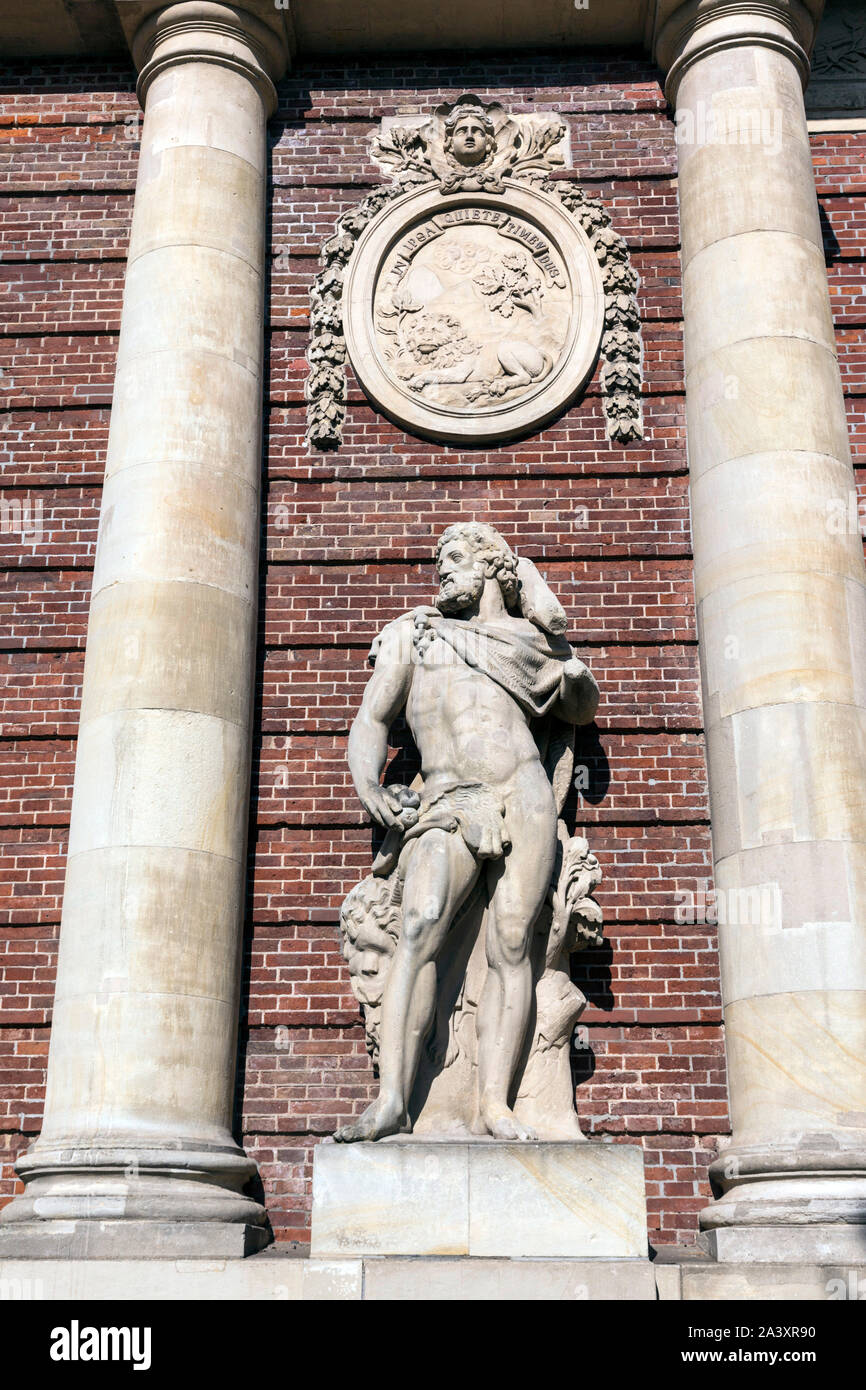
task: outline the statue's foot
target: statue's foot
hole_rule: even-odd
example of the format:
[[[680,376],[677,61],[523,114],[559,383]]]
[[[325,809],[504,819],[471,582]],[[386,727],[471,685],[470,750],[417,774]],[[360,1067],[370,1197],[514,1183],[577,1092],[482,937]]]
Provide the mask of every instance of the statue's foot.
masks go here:
[[[508,1107],[503,1107],[493,1110],[486,1110],[481,1113],[487,1132],[497,1139],[511,1141],[536,1141],[538,1137],[535,1131],[530,1127],[520,1122]]]
[[[357,1120],[338,1129],[334,1135],[334,1141],[342,1143],[375,1140],[399,1132],[407,1132],[410,1127],[406,1113],[401,1105],[380,1097],[367,1108]]]

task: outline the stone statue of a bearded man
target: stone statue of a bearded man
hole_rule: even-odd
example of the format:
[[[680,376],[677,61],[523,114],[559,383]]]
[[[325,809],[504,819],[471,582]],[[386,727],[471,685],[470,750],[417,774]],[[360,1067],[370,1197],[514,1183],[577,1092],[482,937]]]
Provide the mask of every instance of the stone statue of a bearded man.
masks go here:
[[[558,820],[572,772],[574,726],[592,721],[599,700],[596,682],[565,640],[566,614],[532,563],[518,558],[492,526],[473,522],[449,526],[439,542],[435,558],[441,585],[434,607],[416,609],[386,626],[372,647],[374,669],[349,738],[349,766],[360,800],[386,835],[370,878],[348,895],[342,919],[354,989],[367,1009],[368,1043],[379,1061],[380,1095],[358,1119],[336,1132],[337,1141],[371,1140],[407,1130],[435,1089],[435,1077],[462,1052],[471,1056],[463,1075],[464,1122],[470,1132],[512,1141],[538,1138],[538,1126],[525,1122],[513,1100],[537,1042],[539,1056],[555,1045],[567,1053],[574,1020],[585,1001],[568,979],[567,955],[581,929],[585,941],[597,941],[598,908],[588,895],[601,874],[584,840],[568,840]],[[411,788],[379,785],[387,758],[389,726],[403,711],[421,755],[421,774]],[[453,1097],[440,1113],[440,1129],[458,1128]],[[555,1137],[581,1138],[570,1102],[568,1123]],[[525,1109],[534,1116],[547,1082],[538,1081]],[[470,1042],[464,1017],[475,1007]],[[418,1079],[426,1049],[426,1081]]]

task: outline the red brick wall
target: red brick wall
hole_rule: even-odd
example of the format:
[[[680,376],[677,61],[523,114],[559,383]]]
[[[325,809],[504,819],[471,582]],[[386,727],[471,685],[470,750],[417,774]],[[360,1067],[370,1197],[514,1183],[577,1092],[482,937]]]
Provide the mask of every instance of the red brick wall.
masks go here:
[[[458,65],[448,61],[300,69],[284,84],[272,127],[273,179],[267,526],[256,779],[238,1107],[239,1135],[260,1166],[267,1204],[278,1239],[308,1239],[310,1158],[316,1141],[366,1102],[375,1087],[341,954],[336,917],[341,896],[369,867],[371,841],[345,773],[345,735],[367,676],[366,650],[381,623],[432,594],[432,540],[458,514],[492,521],[545,572],[570,611],[572,634],[603,686],[597,740],[582,740],[591,786],[578,812],[606,873],[601,891],[610,948],[580,962],[589,1048],[575,1053],[579,1111],[587,1131],[645,1143],[653,1241],[690,1241],[707,1194],[706,1165],[728,1124],[714,929],[675,921],[676,896],[709,883],[709,834],[693,608],[686,479],[675,157],[671,125],[651,66],[634,57],[570,61],[544,54]],[[376,415],[353,383],[342,451],[310,456],[303,445],[307,295],[319,248],[337,217],[382,176],[369,161],[367,137],[382,115],[422,111],[468,88],[523,110],[557,108],[569,121],[576,170],[589,190],[604,200],[638,270],[646,356],[646,441],[626,449],[607,443],[596,381],[583,402],[535,438],[503,449],[448,450],[410,438]],[[7,155],[0,165],[3,458],[0,836],[0,1145],[11,1158],[39,1129],[89,588],[137,153],[138,112],[129,68],[69,66],[8,71],[0,133]],[[866,226],[864,137],[822,135],[813,141],[851,426],[866,457],[862,291]],[[10,1163],[0,1181],[0,1200],[14,1190]],[[31,534],[15,534],[17,499]]]

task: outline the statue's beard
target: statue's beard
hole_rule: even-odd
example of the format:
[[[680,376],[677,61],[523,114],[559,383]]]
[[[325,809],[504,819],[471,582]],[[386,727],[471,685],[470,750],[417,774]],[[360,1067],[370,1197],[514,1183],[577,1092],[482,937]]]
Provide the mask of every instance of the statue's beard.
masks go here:
[[[453,574],[442,580],[435,602],[436,607],[445,615],[459,613],[474,604],[480,597],[484,589],[485,577],[482,569],[478,565],[470,576],[458,576]]]

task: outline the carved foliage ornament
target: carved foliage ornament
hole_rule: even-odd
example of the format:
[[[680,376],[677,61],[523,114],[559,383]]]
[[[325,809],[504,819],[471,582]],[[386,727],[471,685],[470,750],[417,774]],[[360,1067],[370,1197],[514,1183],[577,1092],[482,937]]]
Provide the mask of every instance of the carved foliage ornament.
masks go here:
[[[811,65],[812,77],[818,79],[859,79],[861,84],[866,76],[866,17],[858,0],[857,3],[850,3],[828,10],[823,19]]]
[[[832,4],[828,3],[818,30],[816,46],[811,59],[811,77],[806,94],[807,113],[816,117],[849,114],[854,118],[866,108],[866,17],[862,0],[838,0]]]
[[[642,437],[639,317],[634,297],[637,282],[623,239],[613,232],[603,207],[572,183],[548,177],[563,160],[565,129],[560,119],[537,115],[511,116],[499,105],[470,95],[438,108],[431,119],[404,126],[387,121],[373,143],[373,157],[393,178],[339,220],[336,234],[322,248],[323,269],[312,289],[308,390],[308,444],[317,449],[338,448],[345,411],[347,351],[363,387],[381,408],[412,432],[457,442],[512,437],[539,426],[567,405],[591,373],[600,344],[603,361],[601,381],[609,438],[622,443]]]

